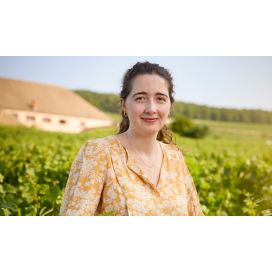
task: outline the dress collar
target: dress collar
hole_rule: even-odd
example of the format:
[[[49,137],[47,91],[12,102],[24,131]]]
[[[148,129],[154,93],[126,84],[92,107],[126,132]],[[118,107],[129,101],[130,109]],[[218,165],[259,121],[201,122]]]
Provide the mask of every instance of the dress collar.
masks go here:
[[[163,155],[162,164],[161,166],[159,178],[156,186],[148,179],[142,170],[139,166],[135,159],[131,155],[123,145],[116,135],[114,135],[114,139],[115,139],[119,146],[123,151],[125,155],[127,167],[140,177],[147,183],[151,186],[151,188],[159,194],[158,188],[161,182],[161,180],[164,175],[163,170],[164,172],[165,166],[165,159],[166,161],[165,155],[166,157],[163,143],[159,141],[160,146],[162,150]]]

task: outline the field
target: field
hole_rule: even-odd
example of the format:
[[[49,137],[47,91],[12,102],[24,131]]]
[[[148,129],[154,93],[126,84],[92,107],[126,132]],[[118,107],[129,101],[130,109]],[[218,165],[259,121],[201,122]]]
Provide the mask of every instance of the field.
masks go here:
[[[207,124],[210,128],[210,133],[208,137],[198,140],[181,137],[175,135],[177,143],[183,151],[185,158],[198,190],[203,210],[206,215],[271,215],[272,211],[272,126],[266,125],[252,125],[246,124],[204,121],[197,120],[196,123]],[[98,129],[75,135],[71,134],[53,133],[39,131],[31,128],[15,127],[2,127],[0,129],[0,215],[58,215],[63,191],[66,183],[71,163],[79,148],[86,140],[105,136],[116,133],[116,128]]]

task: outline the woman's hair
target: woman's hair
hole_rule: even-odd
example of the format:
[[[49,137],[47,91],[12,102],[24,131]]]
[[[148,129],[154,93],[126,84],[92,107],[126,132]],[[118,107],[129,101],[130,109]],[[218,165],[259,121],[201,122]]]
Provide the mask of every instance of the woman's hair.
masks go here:
[[[123,78],[122,87],[120,94],[120,99],[126,100],[132,88],[132,83],[135,78],[139,75],[150,74],[155,74],[165,79],[168,84],[168,89],[171,105],[174,101],[173,81],[172,77],[168,70],[163,67],[159,65],[148,62],[137,62],[133,67],[127,70]],[[161,141],[168,144],[170,143],[174,144],[172,132],[164,125],[157,135],[157,140]],[[119,130],[117,134],[120,134],[128,130],[129,126],[129,120],[127,115],[121,110],[122,119],[119,126]]]

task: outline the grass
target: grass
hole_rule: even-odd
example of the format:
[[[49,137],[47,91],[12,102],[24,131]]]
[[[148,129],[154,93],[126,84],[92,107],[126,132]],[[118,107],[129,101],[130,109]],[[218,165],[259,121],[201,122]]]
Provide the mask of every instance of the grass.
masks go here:
[[[200,139],[185,138],[175,134],[176,142],[182,149],[186,162],[200,193],[200,199],[205,213],[209,215],[239,215],[243,214],[252,215],[262,215],[270,213],[272,194],[272,163],[271,159],[272,149],[272,127],[268,125],[245,124],[229,123],[196,120],[197,124],[209,125],[210,133],[206,138]],[[12,215],[38,215],[47,213],[57,215],[61,201],[62,191],[66,183],[71,164],[80,147],[88,140],[115,134],[117,131],[117,127],[99,128],[77,134],[73,134],[41,131],[33,128],[0,126],[0,208],[11,204],[11,208],[4,208],[5,213]],[[262,204],[257,210],[255,206],[259,203],[259,199],[263,199]],[[115,115],[116,121],[121,116]],[[15,204],[17,211],[12,208]]]

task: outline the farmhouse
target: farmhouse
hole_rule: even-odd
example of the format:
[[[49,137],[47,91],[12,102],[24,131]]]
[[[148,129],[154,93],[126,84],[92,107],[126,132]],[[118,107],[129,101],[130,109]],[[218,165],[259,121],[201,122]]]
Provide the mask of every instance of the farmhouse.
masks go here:
[[[113,120],[108,116],[97,108],[93,106],[75,93],[64,88],[60,87],[24,81],[4,78],[0,78],[0,122],[4,124],[19,124],[30,127],[33,126],[37,128],[50,131],[54,131],[76,133],[93,128],[110,126],[113,124]]]

